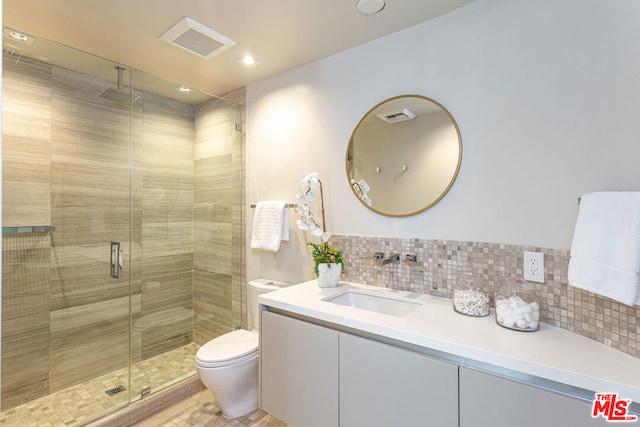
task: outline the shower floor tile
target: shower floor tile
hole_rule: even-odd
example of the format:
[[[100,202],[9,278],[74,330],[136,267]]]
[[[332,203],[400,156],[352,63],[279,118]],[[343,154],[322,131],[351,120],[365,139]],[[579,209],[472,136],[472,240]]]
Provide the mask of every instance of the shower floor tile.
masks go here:
[[[143,389],[149,388],[153,392],[195,374],[194,358],[198,348],[197,344],[190,344],[133,365],[131,369],[131,385],[128,380],[128,369],[123,369],[87,382],[59,391],[0,413],[0,426],[36,427],[49,426],[71,426],[90,421],[128,403],[130,394],[132,400],[138,400]],[[106,391],[122,385],[128,390],[109,396]]]

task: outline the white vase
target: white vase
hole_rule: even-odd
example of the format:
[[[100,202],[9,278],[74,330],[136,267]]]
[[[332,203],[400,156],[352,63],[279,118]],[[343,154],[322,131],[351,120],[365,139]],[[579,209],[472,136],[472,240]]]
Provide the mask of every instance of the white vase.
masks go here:
[[[333,263],[321,263],[317,265],[319,274],[317,279],[319,287],[324,288],[329,288],[337,286],[342,272],[342,268],[341,264]]]

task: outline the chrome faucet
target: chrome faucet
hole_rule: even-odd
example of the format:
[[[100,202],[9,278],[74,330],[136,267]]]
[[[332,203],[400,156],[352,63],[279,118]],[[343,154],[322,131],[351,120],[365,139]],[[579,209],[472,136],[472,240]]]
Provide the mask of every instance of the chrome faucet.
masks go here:
[[[362,259],[374,260],[375,264],[381,266],[384,258],[384,253],[382,252],[375,252],[373,255],[369,256],[363,256]]]
[[[383,266],[392,263],[400,263],[400,254],[391,254],[386,259],[383,252],[376,252],[371,256],[363,257],[363,259],[373,259],[376,265]]]
[[[391,263],[400,263],[400,254],[394,253],[395,254],[390,254],[389,257],[382,260],[382,264],[383,266]]]
[[[407,254],[404,259],[403,263],[409,265],[419,265],[417,258],[417,255],[411,255]]]

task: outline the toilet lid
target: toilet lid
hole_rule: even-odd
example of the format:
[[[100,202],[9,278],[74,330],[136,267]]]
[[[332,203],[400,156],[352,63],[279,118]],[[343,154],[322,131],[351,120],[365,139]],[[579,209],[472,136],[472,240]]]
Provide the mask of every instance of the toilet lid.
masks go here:
[[[223,335],[208,342],[197,351],[196,357],[196,361],[203,364],[207,364],[234,360],[258,351],[259,341],[259,337],[257,332],[248,331],[240,329]]]

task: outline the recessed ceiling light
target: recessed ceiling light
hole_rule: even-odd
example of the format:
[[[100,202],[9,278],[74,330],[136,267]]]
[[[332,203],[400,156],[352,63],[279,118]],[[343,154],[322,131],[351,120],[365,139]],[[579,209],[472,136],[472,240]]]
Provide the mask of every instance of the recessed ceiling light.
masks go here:
[[[190,88],[185,86],[179,85],[181,86],[178,86],[174,89],[182,93],[189,93],[193,92],[193,89]]]
[[[246,66],[247,67],[252,67],[257,65],[261,63],[261,62],[257,60],[253,57],[250,55],[246,55],[242,57],[237,59],[236,62],[240,63]]]
[[[9,37],[13,39],[18,41],[25,42],[28,40],[28,37],[22,34],[12,31],[11,33],[10,31]]]
[[[29,45],[31,45],[36,39],[35,37],[7,28],[5,28],[3,32],[4,36],[12,40]]]
[[[357,7],[360,12],[367,15],[377,13],[384,9],[385,5],[385,0],[357,0]]]

